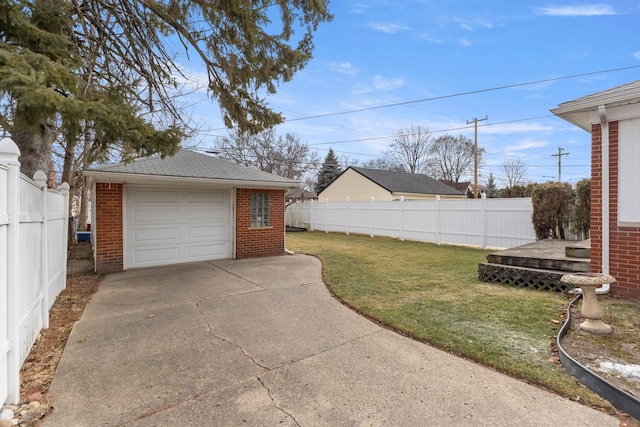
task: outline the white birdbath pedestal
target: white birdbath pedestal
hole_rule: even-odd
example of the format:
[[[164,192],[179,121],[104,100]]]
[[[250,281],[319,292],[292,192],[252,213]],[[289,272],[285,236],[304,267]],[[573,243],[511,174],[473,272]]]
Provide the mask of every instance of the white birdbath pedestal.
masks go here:
[[[580,329],[593,334],[602,335],[607,335],[612,333],[612,327],[601,320],[604,315],[598,301],[595,289],[605,284],[615,282],[615,278],[607,274],[597,273],[573,273],[562,276],[561,281],[565,283],[571,284],[582,289],[583,300],[582,307],[582,314],[586,319],[579,327]]]

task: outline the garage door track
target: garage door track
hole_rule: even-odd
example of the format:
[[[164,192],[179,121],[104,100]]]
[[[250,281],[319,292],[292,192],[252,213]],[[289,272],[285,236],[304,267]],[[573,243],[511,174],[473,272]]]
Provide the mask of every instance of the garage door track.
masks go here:
[[[43,426],[220,426],[449,425],[456,426],[511,425],[562,426],[616,426],[617,419],[388,331],[356,314],[335,300],[322,282],[320,261],[312,257],[299,255],[245,260],[223,260],[126,271],[106,277],[71,334],[51,387],[54,410]]]

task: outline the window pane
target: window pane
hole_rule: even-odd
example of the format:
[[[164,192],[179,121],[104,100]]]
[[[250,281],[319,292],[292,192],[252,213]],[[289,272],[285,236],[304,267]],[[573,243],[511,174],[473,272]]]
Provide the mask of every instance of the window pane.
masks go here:
[[[269,226],[269,194],[255,193],[251,197],[251,227],[264,227]]]

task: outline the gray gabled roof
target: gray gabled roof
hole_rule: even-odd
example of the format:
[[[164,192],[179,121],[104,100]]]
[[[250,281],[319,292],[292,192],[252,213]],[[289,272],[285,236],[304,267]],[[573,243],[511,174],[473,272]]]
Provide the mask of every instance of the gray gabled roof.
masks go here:
[[[640,80],[632,82],[562,103],[556,108],[551,110],[552,113],[564,119],[589,132],[591,131],[591,126],[590,113],[597,110],[599,106],[603,105],[609,108],[636,103],[640,103]]]
[[[420,194],[443,195],[462,195],[463,193],[428,176],[423,174],[414,174],[403,172],[385,170],[369,169],[350,166],[349,168],[369,179],[392,193],[407,193]]]
[[[86,176],[103,177],[126,181],[128,177],[166,178],[200,180],[207,180],[221,182],[227,184],[234,182],[250,184],[258,183],[279,188],[297,187],[300,182],[230,162],[219,158],[186,150],[180,150],[176,155],[162,159],[159,155],[137,159],[130,163],[121,163],[89,168],[83,172]]]

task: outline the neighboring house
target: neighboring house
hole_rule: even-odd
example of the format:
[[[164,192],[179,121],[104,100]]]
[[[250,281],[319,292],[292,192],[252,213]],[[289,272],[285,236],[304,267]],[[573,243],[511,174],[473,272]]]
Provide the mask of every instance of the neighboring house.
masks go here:
[[[94,248],[95,268],[97,272],[113,272],[127,269],[215,259],[284,255],[285,228],[284,223],[285,192],[290,188],[300,186],[298,182],[203,154],[183,150],[174,156],[163,159],[159,156],[139,159],[131,163],[91,168],[83,172],[93,190],[92,241]]]
[[[613,294],[640,298],[640,199],[636,185],[640,179],[640,88],[640,80],[564,103],[551,111],[556,115],[591,133],[592,145],[591,190],[591,271],[612,274],[618,280],[610,286]]]
[[[424,200],[433,199],[437,196],[444,198],[466,198],[465,194],[426,175],[384,170],[369,169],[350,166],[344,171],[328,186],[318,195],[318,201],[341,202],[349,198],[350,201],[370,201],[372,197],[377,201],[390,201],[403,199],[408,200]]]
[[[441,182],[451,187],[452,187],[461,192],[468,195],[474,195],[474,186],[473,182],[468,181],[462,182],[457,182],[445,180],[438,180]],[[484,193],[484,186],[478,185],[478,193],[480,194]]]
[[[295,202],[299,201],[304,202],[308,202],[312,200],[317,201],[318,197],[314,191],[303,190],[302,188],[298,187],[299,188],[294,188],[287,191],[285,195],[285,202]]]

